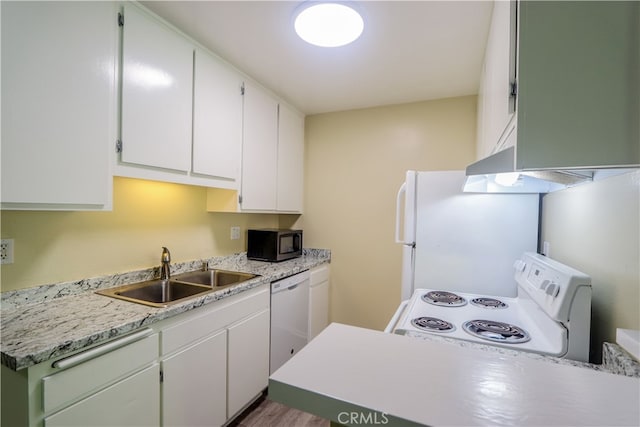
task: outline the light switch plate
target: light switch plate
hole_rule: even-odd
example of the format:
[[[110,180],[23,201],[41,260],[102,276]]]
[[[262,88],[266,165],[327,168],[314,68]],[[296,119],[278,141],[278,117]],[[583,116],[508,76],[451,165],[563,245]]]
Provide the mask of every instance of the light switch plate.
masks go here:
[[[0,264],[12,264],[14,256],[13,254],[14,244],[14,239],[2,239],[0,242]]]
[[[238,226],[232,226],[231,229],[231,237],[230,235],[231,240],[236,240],[240,239],[240,227]]]

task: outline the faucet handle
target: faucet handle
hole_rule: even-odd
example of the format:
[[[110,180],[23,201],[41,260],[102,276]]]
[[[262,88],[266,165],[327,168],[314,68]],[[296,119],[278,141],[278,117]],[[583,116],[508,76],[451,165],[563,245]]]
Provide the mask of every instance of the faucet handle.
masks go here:
[[[164,263],[169,263],[171,260],[171,256],[169,251],[166,247],[162,247],[161,262]]]

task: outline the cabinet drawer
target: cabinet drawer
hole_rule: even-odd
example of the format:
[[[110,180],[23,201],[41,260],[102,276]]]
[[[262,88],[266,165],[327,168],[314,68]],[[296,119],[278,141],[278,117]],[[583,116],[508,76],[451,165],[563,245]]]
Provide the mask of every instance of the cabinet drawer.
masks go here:
[[[98,390],[102,387],[125,376],[154,361],[158,356],[158,335],[154,334],[140,340],[86,361],[42,379],[43,385],[43,411],[48,413]],[[116,340],[106,345],[111,345],[119,340]]]
[[[330,274],[330,270],[328,266],[322,266],[314,268],[310,272],[310,286],[313,286],[323,282],[329,280]]]
[[[144,370],[97,393],[53,415],[45,418],[44,427],[97,426],[158,426],[160,422],[160,397],[159,364],[154,364]]]
[[[256,312],[269,307],[269,291],[266,286],[258,290],[247,291],[218,302],[200,308],[186,314],[184,321],[162,330],[161,347],[162,356],[171,353],[189,344]]]

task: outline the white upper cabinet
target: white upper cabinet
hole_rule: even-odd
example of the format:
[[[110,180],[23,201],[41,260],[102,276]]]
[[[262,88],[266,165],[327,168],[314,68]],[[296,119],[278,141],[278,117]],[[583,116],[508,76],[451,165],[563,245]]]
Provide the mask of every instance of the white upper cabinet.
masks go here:
[[[234,181],[239,180],[242,143],[242,89],[243,80],[240,75],[230,69],[219,60],[199,48],[195,51],[193,139],[192,166],[192,173]]]
[[[508,1],[494,1],[491,24],[486,47],[478,103],[478,123],[477,158],[483,158],[491,154],[503,143],[506,136],[505,131],[512,120],[515,112],[514,99],[511,95],[511,84],[515,82],[515,15],[515,3]]]
[[[565,169],[587,169],[621,167],[638,167],[640,161],[640,2],[580,1],[539,2],[535,1],[496,1],[494,7],[479,95],[478,112],[478,157],[482,158],[515,144],[515,166],[517,170]],[[517,87],[513,91],[511,85],[515,80]]]
[[[277,211],[301,213],[303,209],[304,158],[304,116],[284,104],[280,104],[278,119],[278,158],[277,181]]]
[[[516,166],[520,169],[640,166],[640,2],[578,1],[539,2],[535,1],[519,2],[519,17],[517,135]]]
[[[122,118],[121,129],[122,147],[121,158],[122,162],[189,172],[191,165],[193,67],[193,45],[174,31],[132,4],[125,4],[122,55]]]
[[[117,10],[114,2],[1,2],[2,124],[1,192],[3,209],[99,209],[111,209],[111,156],[116,137],[116,106]]]
[[[304,146],[304,116],[271,96],[256,86],[245,83],[243,129],[242,176],[240,210],[291,213],[301,213],[303,204]],[[211,200],[221,195],[210,193],[209,210],[217,210],[216,204]]]
[[[242,167],[241,202],[242,210],[276,211],[278,145],[278,101],[255,85],[245,84],[244,99]]]

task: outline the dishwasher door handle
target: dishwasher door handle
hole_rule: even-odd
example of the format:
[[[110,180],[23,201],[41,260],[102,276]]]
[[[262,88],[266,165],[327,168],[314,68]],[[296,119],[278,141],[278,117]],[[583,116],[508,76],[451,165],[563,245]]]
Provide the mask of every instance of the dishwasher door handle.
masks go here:
[[[296,284],[295,284],[287,288],[287,290],[291,291],[297,288],[300,284],[298,283]]]

